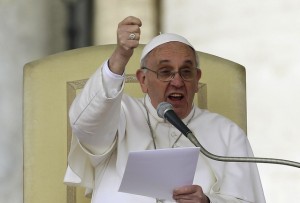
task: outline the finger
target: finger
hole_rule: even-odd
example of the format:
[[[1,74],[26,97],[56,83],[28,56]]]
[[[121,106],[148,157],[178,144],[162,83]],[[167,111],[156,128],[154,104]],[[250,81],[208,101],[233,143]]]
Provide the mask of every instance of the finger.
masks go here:
[[[137,40],[137,42],[140,38],[140,34],[138,33],[136,33],[132,32],[134,33],[129,33],[128,36],[128,40]]]
[[[120,33],[118,37],[119,44],[126,47],[131,47],[135,48],[139,43],[140,38],[140,34],[139,33],[129,32],[122,32],[124,33]]]
[[[124,27],[119,27],[118,30],[118,37],[121,38],[125,39],[128,38],[129,40],[129,35],[134,33],[136,41],[137,40],[140,39],[141,32],[140,28],[137,27],[137,28],[133,26],[134,27],[128,26],[122,26]]]
[[[135,17],[131,16],[129,16],[119,23],[118,28],[119,38],[124,39],[128,38],[128,37],[131,33],[138,34],[138,36],[134,39],[139,39],[140,37],[140,32],[141,34],[140,28],[142,24],[141,20]]]
[[[123,21],[121,21],[119,25],[137,25],[139,27],[143,26],[142,25],[142,23],[140,19],[136,17],[132,16],[130,16],[126,17]]]
[[[130,33],[136,33],[140,34],[141,32],[140,27],[137,25],[119,25],[118,30],[117,29],[118,33],[127,33],[125,32]]]
[[[194,193],[198,191],[202,193],[203,193],[202,190],[202,188],[200,186],[196,185],[188,185],[190,186],[185,186],[174,189],[173,193],[176,195],[181,195]]]
[[[206,197],[204,193],[203,192],[202,187],[201,187],[197,185],[189,185],[191,186],[186,186],[178,188],[173,191],[173,197],[177,202],[194,201],[200,202],[204,202],[206,201]]]
[[[141,36],[139,28],[135,29],[136,28],[128,28],[126,25],[126,27],[119,30],[118,31],[118,44],[123,47],[123,48],[127,50],[129,49],[136,48],[139,44],[140,36]]]

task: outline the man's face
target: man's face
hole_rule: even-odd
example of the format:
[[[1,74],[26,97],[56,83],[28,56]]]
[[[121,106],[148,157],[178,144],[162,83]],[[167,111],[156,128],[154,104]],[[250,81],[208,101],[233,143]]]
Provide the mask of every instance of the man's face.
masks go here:
[[[174,110],[179,117],[183,119],[191,112],[194,95],[198,90],[198,82],[201,76],[201,71],[198,69],[196,69],[195,74],[192,80],[188,81],[183,80],[177,72],[174,77],[171,81],[167,82],[162,81],[157,78],[157,74],[148,70],[149,71],[144,72],[141,70],[137,70],[137,77],[141,85],[142,91],[148,94],[151,100],[151,102],[154,108],[157,108],[158,104],[164,101],[169,103],[173,105]],[[194,52],[191,47],[179,42],[170,42],[161,45],[152,50],[149,54],[146,60],[146,67],[154,71],[162,70],[167,69],[176,72],[182,69],[195,69],[196,67],[196,61]]]

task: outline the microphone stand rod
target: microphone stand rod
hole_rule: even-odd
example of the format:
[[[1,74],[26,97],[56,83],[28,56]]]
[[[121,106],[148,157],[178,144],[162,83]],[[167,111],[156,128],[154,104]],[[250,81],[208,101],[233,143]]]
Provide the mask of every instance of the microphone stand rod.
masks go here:
[[[300,163],[292,161],[280,159],[269,158],[249,157],[231,157],[219,156],[211,153],[204,148],[199,142],[194,135],[190,132],[185,136],[195,145],[195,146],[200,148],[200,152],[205,155],[205,156],[214,160],[226,162],[245,162],[258,163],[262,163],[277,164],[290,166],[300,168]]]

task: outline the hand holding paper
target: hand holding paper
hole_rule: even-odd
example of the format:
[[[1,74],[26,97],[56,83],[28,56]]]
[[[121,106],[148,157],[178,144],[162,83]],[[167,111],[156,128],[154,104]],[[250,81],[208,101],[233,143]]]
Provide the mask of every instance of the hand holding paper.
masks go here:
[[[192,185],[199,155],[199,148],[193,147],[191,148],[176,148],[153,150],[149,150],[138,152],[131,152],[129,155],[123,178],[120,186],[119,191],[129,193],[147,196],[160,199],[172,200],[172,194],[174,189],[185,185]]]

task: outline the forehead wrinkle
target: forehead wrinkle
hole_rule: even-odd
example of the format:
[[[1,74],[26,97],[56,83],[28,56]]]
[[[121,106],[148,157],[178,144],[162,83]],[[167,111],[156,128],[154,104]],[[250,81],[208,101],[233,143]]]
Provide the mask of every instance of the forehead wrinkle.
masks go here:
[[[186,64],[193,65],[194,65],[193,61],[189,59],[188,59],[184,61],[183,61],[182,65]],[[165,59],[164,60],[160,60],[158,63],[158,64],[169,63],[171,62],[171,60]]]
[[[158,64],[169,63],[170,61],[171,60],[163,59],[165,60],[160,60],[158,63]]]

